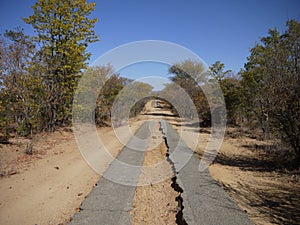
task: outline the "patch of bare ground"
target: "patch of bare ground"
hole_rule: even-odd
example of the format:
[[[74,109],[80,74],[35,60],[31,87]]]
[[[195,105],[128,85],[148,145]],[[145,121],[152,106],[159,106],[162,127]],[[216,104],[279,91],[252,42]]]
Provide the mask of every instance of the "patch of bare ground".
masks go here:
[[[284,162],[286,158],[281,150],[279,152],[276,141],[263,141],[253,135],[241,133],[237,128],[230,128],[229,133],[214,163],[209,169],[212,176],[223,185],[224,188],[235,201],[244,209],[255,224],[300,224],[300,181],[299,176],[295,173],[289,172],[283,169]]]
[[[49,225],[66,224],[79,207],[85,197],[91,190],[100,177],[97,173],[88,166],[77,147],[73,132],[69,129],[62,129],[53,133],[45,133],[34,136],[33,140],[15,137],[9,140],[9,144],[0,145],[0,169],[1,173],[0,186],[0,224],[19,225],[19,224],[28,225],[36,224],[43,225]],[[114,129],[107,127],[97,129],[98,134],[105,146],[113,156],[117,155],[123,146],[115,135]],[[143,122],[143,118],[136,118],[130,121],[130,127],[132,134]],[[33,141],[31,156],[25,153],[29,143]],[[123,138],[129,139],[130,135]]]
[[[289,224],[293,225],[300,224],[300,185],[299,172],[294,173],[284,170],[282,166],[285,159],[283,152],[278,151],[278,147],[276,141],[263,141],[251,132],[244,132],[237,128],[228,128],[224,141],[214,162],[208,169],[212,177],[221,184],[226,191],[248,215],[254,224],[260,225],[263,224]],[[190,144],[196,141],[187,135],[183,137],[186,143],[198,154],[200,159],[203,154],[210,137],[210,128],[200,128],[199,142],[195,148]],[[193,126],[180,126],[180,123],[173,123],[174,128],[192,132],[199,132],[199,130],[193,129]]]
[[[154,124],[148,150],[145,154],[143,165],[145,167],[142,169],[139,182],[142,184],[151,183],[148,185],[138,186],[135,194],[133,208],[131,212],[131,224],[135,225],[148,224],[176,224],[176,211],[178,203],[175,200],[179,193],[174,190],[171,186],[172,180],[171,182],[172,170],[171,165],[166,162],[166,157],[167,149],[162,134],[159,130],[159,125],[157,121]]]

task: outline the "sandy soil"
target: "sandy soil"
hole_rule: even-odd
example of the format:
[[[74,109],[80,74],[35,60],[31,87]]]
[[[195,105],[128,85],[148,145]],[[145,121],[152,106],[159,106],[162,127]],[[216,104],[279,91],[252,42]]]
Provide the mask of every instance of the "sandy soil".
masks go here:
[[[180,194],[171,187],[171,178],[165,179],[159,182],[151,183],[152,179],[154,182],[158,180],[154,176],[167,173],[172,175],[172,170],[170,165],[166,165],[163,167],[156,167],[157,173],[150,173],[146,170],[142,171],[140,177],[141,182],[148,180],[151,184],[151,185],[138,186],[135,194],[133,208],[131,212],[131,224],[135,225],[148,224],[170,224],[168,225],[176,224],[176,211],[178,203],[174,199]],[[166,159],[167,148],[162,137],[162,134],[159,130],[159,123],[156,121],[154,124],[152,131],[152,137],[149,144],[148,150],[145,155],[143,166],[148,167],[160,163]]]
[[[217,180],[229,194],[249,216],[253,223],[258,225],[269,224],[300,224],[300,181],[298,176],[290,174],[286,171],[276,170],[273,162],[269,159],[268,155],[272,149],[268,150],[261,147],[270,146],[270,142],[263,141],[243,136],[233,138],[229,136],[227,136],[218,156],[214,164],[208,168],[213,178]]]
[[[78,150],[73,133],[69,131],[62,130],[54,133],[48,133],[39,135],[34,138],[33,144],[34,154],[29,156],[24,153],[29,140],[21,138],[15,138],[11,140],[11,144],[0,146],[0,169],[1,173],[0,186],[0,224],[18,225],[21,224],[28,225],[37,224],[41,225],[45,224],[62,224],[66,223],[79,207],[85,196],[89,193],[93,186],[98,180],[101,177],[89,167]],[[100,128],[98,133],[105,145],[110,151],[113,156],[116,156],[123,146],[116,137],[112,128]],[[131,131],[134,132],[142,123],[144,118],[137,118],[131,121]]]

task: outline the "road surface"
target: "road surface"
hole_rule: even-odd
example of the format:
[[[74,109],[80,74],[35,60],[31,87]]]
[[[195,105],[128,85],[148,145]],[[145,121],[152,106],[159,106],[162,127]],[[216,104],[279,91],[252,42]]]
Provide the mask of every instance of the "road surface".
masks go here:
[[[180,137],[176,130],[165,120],[161,120],[160,124],[169,153],[168,160],[174,169],[173,186],[180,194],[176,200],[180,206],[176,216],[176,224],[183,224],[196,225],[200,224],[211,225],[219,224],[226,225],[236,225],[241,224],[245,225],[252,224],[248,217],[216,182],[210,176],[207,170],[203,172],[198,171],[199,159]],[[143,162],[144,154],[147,149],[148,143],[151,137],[151,130],[154,121],[146,121],[134,135],[143,141],[136,143],[131,143],[130,146],[135,144],[139,147],[138,151],[125,146],[116,159],[111,164],[80,207],[81,210],[74,215],[70,223],[72,225],[80,225],[87,224],[91,225],[110,224],[115,225],[122,224],[131,224],[130,212],[132,208],[136,187],[139,181],[140,171],[139,167],[134,167],[131,169],[122,168],[120,161],[135,166],[141,166]],[[105,178],[105,177],[112,177],[111,181]],[[119,179],[121,179],[121,182],[113,182]],[[184,159],[188,159],[186,163]],[[132,139],[131,142],[136,141]]]

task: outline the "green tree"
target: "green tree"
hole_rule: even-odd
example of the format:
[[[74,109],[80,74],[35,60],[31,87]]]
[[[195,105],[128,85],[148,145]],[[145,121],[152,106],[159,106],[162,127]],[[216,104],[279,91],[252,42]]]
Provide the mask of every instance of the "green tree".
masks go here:
[[[141,82],[135,81],[127,80],[127,85],[119,92],[118,93],[117,97],[114,99],[113,106],[111,110],[112,121],[115,125],[116,124],[122,123],[128,119],[128,117],[133,116],[140,110],[141,110],[143,106],[139,105],[145,103],[141,100],[146,98],[152,95],[152,91],[153,87],[149,84]]]
[[[176,63],[169,68],[169,73],[175,74],[169,79],[178,85],[185,90],[190,97],[193,102],[202,121],[203,125],[210,125],[211,121],[211,117],[210,108],[206,97],[203,91],[203,89],[207,83],[209,74],[206,71],[205,64],[201,63],[191,60],[186,60],[180,63]],[[187,116],[190,111],[189,107],[184,109],[188,112],[181,112]],[[173,85],[167,86],[168,90],[173,88]]]
[[[9,129],[13,129],[13,125],[21,134],[26,135],[30,134],[38,126],[39,114],[38,98],[40,98],[40,82],[39,78],[34,76],[34,74],[29,73],[29,64],[31,61],[32,56],[36,51],[35,46],[29,37],[24,34],[23,30],[19,27],[14,30],[7,30],[4,35],[5,39],[2,39],[1,46],[1,78],[0,76],[1,84],[1,123],[2,129],[4,129],[7,134]]]
[[[264,131],[280,137],[282,141],[290,146],[294,151],[296,157],[295,161],[299,167],[300,159],[300,71],[300,23],[294,20],[287,21],[287,29],[282,35],[275,29],[270,30],[268,36],[261,38],[261,42],[251,49],[251,53],[245,66],[245,70],[242,73],[242,82],[244,97],[244,106],[248,113],[259,122]]]
[[[70,122],[71,114],[71,107],[74,91],[81,74],[82,70],[86,68],[90,55],[86,50],[89,44],[98,41],[98,37],[93,30],[94,25],[98,19],[90,19],[89,16],[94,9],[95,3],[88,3],[84,0],[38,0],[33,7],[33,14],[23,20],[27,23],[32,25],[37,35],[36,40],[40,45],[39,53],[35,56],[40,65],[34,65],[31,72],[36,73],[40,73],[45,90],[45,96],[43,106],[43,110],[44,124],[47,130],[52,130],[59,126],[65,125]]]
[[[236,78],[232,77],[228,77],[230,78],[224,78],[224,79],[220,81],[220,86],[222,90],[223,93],[226,106],[227,123],[233,125],[238,125],[241,120],[241,87],[240,80]]]
[[[221,61],[217,61],[209,67],[209,75],[218,81],[223,93],[226,106],[227,123],[229,124],[236,125],[239,118],[240,112],[241,97],[240,96],[241,92],[240,87],[240,81],[238,78],[234,77],[232,72],[233,71],[229,70],[224,71],[225,67],[225,64],[220,62]]]
[[[221,61],[217,61],[209,67],[209,69],[210,75],[218,81],[220,81],[227,77],[231,74],[233,73],[231,72],[233,71],[229,70],[224,71],[225,65],[226,64],[219,62]]]
[[[97,100],[96,117],[96,123],[99,125],[108,124],[106,123],[110,122],[111,116],[111,111],[115,100],[119,93],[126,85],[129,81],[127,78],[120,77],[118,74],[114,73],[109,78],[104,85],[100,92],[99,96]]]

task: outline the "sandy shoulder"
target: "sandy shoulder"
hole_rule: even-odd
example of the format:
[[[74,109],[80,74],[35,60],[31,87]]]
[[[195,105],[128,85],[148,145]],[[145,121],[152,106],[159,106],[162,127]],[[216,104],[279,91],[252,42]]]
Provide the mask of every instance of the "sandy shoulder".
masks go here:
[[[36,148],[43,149],[42,154],[35,155],[22,161],[23,153],[18,152],[17,157],[11,156],[3,151],[8,149],[2,149],[1,162],[17,163],[15,166],[9,165],[14,172],[13,175],[4,177],[0,179],[0,224],[4,224],[17,225],[22,224],[27,225],[37,224],[42,225],[66,223],[69,219],[76,211],[85,197],[91,190],[101,176],[91,169],[83,158],[77,147],[74,136],[72,132],[65,132],[61,133],[56,132],[55,134],[47,134],[45,139],[37,140]],[[112,128],[102,128],[98,130],[99,135],[104,143],[111,151],[112,155],[116,156],[124,145],[116,138]],[[131,122],[130,126],[133,133],[142,123],[142,119],[137,119]],[[5,156],[20,159],[18,160],[4,159]],[[10,148],[10,146],[5,146],[5,148]]]

